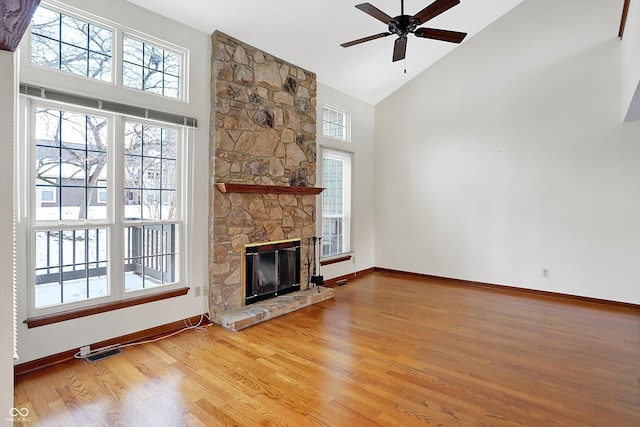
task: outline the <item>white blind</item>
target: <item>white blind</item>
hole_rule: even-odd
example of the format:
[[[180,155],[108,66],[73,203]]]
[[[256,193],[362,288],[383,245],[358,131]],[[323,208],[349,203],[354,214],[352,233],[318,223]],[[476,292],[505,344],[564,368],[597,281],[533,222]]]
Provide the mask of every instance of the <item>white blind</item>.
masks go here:
[[[88,97],[81,95],[68,93],[42,87],[22,83],[20,86],[20,92],[25,95],[33,97],[68,103],[82,106],[131,116],[146,118],[183,126],[197,128],[197,120],[196,118],[179,115],[145,108]]]
[[[13,357],[14,361],[18,359],[17,332],[17,241],[16,237],[17,233],[16,226],[17,219],[16,204],[13,202],[12,221],[12,287],[13,309]],[[17,163],[17,142],[18,104],[19,88],[17,80],[18,72],[18,60],[14,60],[14,79],[13,100],[14,104],[13,113],[13,166],[13,180],[16,180],[17,169],[15,166]]]
[[[14,360],[18,360],[17,333],[17,291],[16,287],[17,283],[16,266],[16,240],[15,211],[13,217],[12,248],[13,255],[12,268],[12,274],[13,296],[13,356]]]

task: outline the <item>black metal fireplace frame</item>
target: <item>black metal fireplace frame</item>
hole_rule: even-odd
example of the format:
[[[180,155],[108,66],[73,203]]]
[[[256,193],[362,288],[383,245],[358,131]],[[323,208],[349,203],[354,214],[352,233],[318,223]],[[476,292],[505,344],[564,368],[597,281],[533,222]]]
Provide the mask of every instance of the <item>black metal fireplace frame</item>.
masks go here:
[[[242,266],[244,297],[244,304],[247,305],[281,295],[300,290],[301,276],[301,239],[292,239],[244,245],[244,249],[242,259]],[[258,293],[254,292],[255,265],[261,254],[274,254],[275,267],[275,281],[273,289]],[[291,282],[283,286],[279,282],[281,278],[279,268],[279,263],[281,262],[280,251],[295,252],[295,259],[293,268],[294,276]]]

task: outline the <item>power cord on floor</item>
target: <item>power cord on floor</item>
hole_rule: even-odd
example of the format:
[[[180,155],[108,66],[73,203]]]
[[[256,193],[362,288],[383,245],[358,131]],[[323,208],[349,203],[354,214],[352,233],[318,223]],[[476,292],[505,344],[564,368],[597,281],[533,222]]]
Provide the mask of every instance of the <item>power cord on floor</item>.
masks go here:
[[[74,354],[74,358],[83,359],[94,354],[103,352],[107,350],[121,349],[127,347],[155,342],[174,336],[185,331],[193,329],[197,332],[206,332],[209,327],[213,324],[208,314],[201,314],[199,321],[195,324],[192,323],[191,319],[185,319],[184,321],[185,327],[181,329],[168,334],[151,339],[133,342],[126,344],[117,344],[100,348],[89,352],[85,355],[81,355],[81,350]]]

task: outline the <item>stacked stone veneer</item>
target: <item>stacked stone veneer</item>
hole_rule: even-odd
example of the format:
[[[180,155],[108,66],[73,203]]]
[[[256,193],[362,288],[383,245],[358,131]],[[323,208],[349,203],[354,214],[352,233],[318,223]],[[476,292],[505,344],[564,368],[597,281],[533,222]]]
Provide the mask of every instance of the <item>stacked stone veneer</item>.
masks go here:
[[[210,222],[209,303],[212,319],[218,313],[242,306],[244,298],[241,279],[241,256],[244,244],[295,238],[302,238],[302,284],[306,284],[307,238],[315,235],[316,195],[223,193],[215,187],[215,183],[232,183],[291,186],[315,186],[316,164],[316,77],[314,73],[302,69],[217,31],[212,36],[212,67],[211,84],[212,108],[210,144]]]

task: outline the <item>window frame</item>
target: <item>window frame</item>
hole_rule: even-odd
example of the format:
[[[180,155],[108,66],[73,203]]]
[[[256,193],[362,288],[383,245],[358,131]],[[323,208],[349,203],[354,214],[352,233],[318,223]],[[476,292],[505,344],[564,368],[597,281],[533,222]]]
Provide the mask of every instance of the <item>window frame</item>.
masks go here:
[[[27,285],[29,319],[86,309],[88,314],[93,314],[94,307],[110,304],[121,305],[131,300],[149,302],[148,298],[156,294],[177,296],[176,291],[184,287],[185,241],[184,237],[185,221],[185,192],[188,130],[181,126],[111,113],[79,106],[32,98],[22,95],[20,99],[21,109],[25,113],[21,118],[21,126],[26,130],[19,148],[18,158],[23,159],[20,163],[17,186],[28,189],[18,193],[22,222],[19,232],[24,238],[26,261],[21,270]],[[49,108],[81,114],[96,115],[107,118],[109,127],[107,162],[108,175],[106,188],[107,198],[105,218],[98,219],[36,220],[36,210],[39,204],[36,171],[35,116],[38,108]],[[36,234],[41,231],[107,229],[107,295],[39,307],[36,306]],[[176,200],[177,206],[175,219],[156,219],[126,220],[124,210],[124,122],[136,123],[173,129],[177,132],[176,163]],[[175,281],[160,286],[126,291],[124,277],[124,228],[131,226],[153,226],[175,224],[176,243]]]
[[[71,106],[44,100],[35,100],[20,96],[21,110],[25,112],[24,119],[25,137],[20,145],[27,165],[20,175],[24,183],[25,191],[21,193],[24,205],[24,235],[27,242],[27,265],[23,269],[27,285],[28,305],[28,312],[29,316],[49,314],[69,309],[73,309],[113,300],[113,292],[102,297],[93,298],[39,307],[36,306],[36,270],[37,266],[36,241],[37,232],[50,231],[60,231],[106,229],[108,236],[114,232],[111,223],[113,219],[112,209],[107,206],[105,217],[101,219],[67,219],[37,220],[36,213],[38,206],[36,180],[36,136],[35,132],[36,124],[36,112],[38,108],[45,108],[90,115],[100,115],[108,120],[108,136],[107,161],[108,177],[113,176],[113,151],[111,147],[113,143],[113,116],[77,106]],[[108,248],[107,257],[107,277],[112,277],[111,266],[113,255]],[[107,183],[107,192],[111,184],[108,178]]]
[[[29,67],[33,67],[40,72],[53,72],[58,75],[71,76],[97,83],[112,85],[116,84],[117,76],[117,64],[119,61],[116,57],[116,38],[119,31],[114,24],[106,20],[99,18],[87,13],[83,13],[67,5],[49,0],[45,0],[38,5],[58,13],[102,28],[111,31],[112,35],[111,58],[111,78],[108,80],[95,79],[83,74],[72,73],[59,68],[55,68],[33,62],[31,59],[32,35],[32,26],[30,21],[25,36],[28,54],[22,56],[23,58],[22,63]],[[58,42],[62,43],[62,39]]]
[[[55,12],[101,27],[112,32],[111,77],[110,81],[91,78],[84,75],[72,73],[32,62],[31,57],[32,32],[30,23],[24,38],[27,54],[21,55],[21,62],[22,68],[28,75],[39,79],[47,75],[56,76],[48,80],[56,83],[60,80],[71,82],[71,87],[75,88],[74,81],[81,79],[90,84],[101,85],[108,94],[109,88],[115,86],[117,90],[132,91],[171,102],[178,102],[182,104],[189,103],[188,91],[189,61],[189,50],[173,43],[158,38],[119,24],[54,0],[43,0],[40,5]],[[123,48],[125,35],[137,40],[180,56],[179,96],[175,98],[130,87],[123,84]]]
[[[328,158],[343,161],[342,208],[343,212],[340,216],[342,219],[342,248],[340,252],[324,255],[324,249],[320,249],[320,259],[329,259],[343,256],[352,252],[351,247],[351,206],[353,163],[353,153],[348,151],[325,146],[321,146],[321,164],[319,168],[321,176],[322,187],[327,188],[325,184],[324,173],[325,159]],[[324,194],[327,190],[320,195],[320,225],[321,235],[323,235],[325,222],[324,203]]]
[[[184,75],[186,51],[175,46],[172,47],[165,42],[159,41],[131,30],[123,30],[119,35],[119,45],[121,49],[118,62],[119,68],[118,76],[120,86],[124,88],[143,92],[149,94],[159,96],[163,98],[177,100],[186,100],[184,95],[186,86],[184,83]],[[124,84],[124,66],[125,62],[129,64],[136,65],[129,61],[125,60],[124,56],[125,37],[143,44],[143,53],[147,45],[157,49],[161,49],[165,53],[169,52],[179,56],[179,75],[177,76],[164,72],[164,66],[161,73],[163,77],[163,92],[164,90],[164,78],[165,74],[172,76],[177,77],[179,81],[178,86],[178,96],[174,97],[149,91],[144,88],[141,89],[130,86]],[[140,66],[144,69],[144,60]]]
[[[351,142],[351,116],[350,112],[346,109],[330,103],[326,103],[322,105],[320,121],[322,124],[322,133],[323,137],[329,138],[333,140],[347,142]],[[324,113],[325,109],[331,111],[344,115],[344,138],[340,138],[338,137],[325,134],[324,129],[325,120],[324,119]]]
[[[36,202],[37,204],[39,200],[41,207],[43,203],[50,204],[57,204],[58,202],[57,191],[54,189],[57,187],[49,186],[51,187],[44,186],[40,186],[42,187],[37,187],[36,194]],[[44,200],[42,196],[42,194],[50,191],[52,194],[52,199],[50,200]]]
[[[108,194],[108,192],[106,188],[100,187],[101,188],[97,188],[96,197],[96,203],[103,204],[107,204],[109,199]]]
[[[185,266],[190,265],[188,258],[192,244],[188,238],[194,220],[191,211],[195,198],[191,189],[194,178],[187,167],[193,163],[196,119],[187,116],[192,109],[189,103],[189,49],[72,6],[53,0],[43,0],[41,5],[54,11],[112,31],[112,49],[111,82],[100,80],[31,62],[31,28],[27,29],[19,50],[30,53],[20,55],[20,82],[21,92],[18,98],[18,143],[14,158],[16,177],[14,181],[14,206],[16,214],[16,268],[17,282],[23,284],[20,291],[28,318],[24,322],[30,328],[174,297],[186,295],[189,290],[188,282],[193,274]],[[181,139],[181,150],[176,169],[176,191],[181,215],[173,222],[180,223],[176,232],[178,259],[176,263],[177,278],[174,284],[125,293],[123,285],[121,295],[72,302],[35,310],[35,279],[35,236],[29,215],[35,212],[34,191],[30,179],[34,176],[30,159],[36,157],[29,150],[31,146],[30,127],[30,103],[42,100],[73,110],[85,109],[97,115],[113,115],[114,136],[123,128],[122,120],[126,117],[137,123],[145,121],[156,126],[177,128]],[[122,38],[124,33],[154,46],[180,54],[180,98],[173,98],[129,88],[122,85]],[[113,218],[122,218],[124,210],[113,206],[113,202],[121,177],[113,173],[107,189],[108,209]],[[121,221],[110,233],[122,233],[124,226]],[[152,105],[156,109],[144,109],[144,119],[139,108]],[[110,255],[110,267],[114,268],[114,261],[119,258]],[[83,223],[77,220],[74,226],[79,229]],[[117,168],[116,162],[110,161],[111,168]],[[119,264],[123,265],[125,261],[120,259]],[[143,225],[150,225],[148,219]]]

